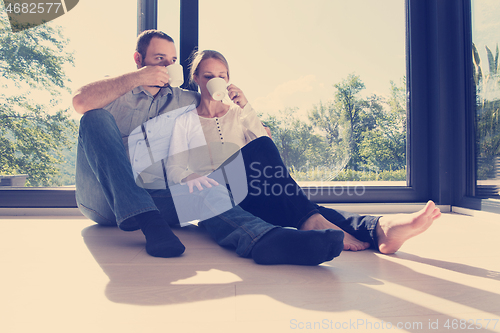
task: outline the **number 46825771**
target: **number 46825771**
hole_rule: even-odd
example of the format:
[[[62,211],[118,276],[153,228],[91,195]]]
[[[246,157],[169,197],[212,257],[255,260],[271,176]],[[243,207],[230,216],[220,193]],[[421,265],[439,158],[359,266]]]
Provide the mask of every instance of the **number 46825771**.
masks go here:
[[[463,319],[461,320],[455,319],[451,320],[449,319],[444,323],[444,328],[448,329],[457,330],[464,330],[483,329],[481,328],[488,329],[491,323],[492,327],[493,325],[493,329],[495,329],[499,320],[500,319],[477,319],[475,320],[471,319],[467,320]]]
[[[61,2],[57,3],[13,3],[15,4],[9,3],[6,8],[6,12],[10,14],[12,13],[17,14],[34,14],[53,13],[57,13],[61,6]]]

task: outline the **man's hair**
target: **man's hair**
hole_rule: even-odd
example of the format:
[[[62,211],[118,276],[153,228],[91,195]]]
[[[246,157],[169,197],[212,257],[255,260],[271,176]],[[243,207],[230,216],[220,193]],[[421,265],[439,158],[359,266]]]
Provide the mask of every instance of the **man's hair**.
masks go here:
[[[229,78],[229,66],[227,61],[224,56],[220,53],[216,51],[212,50],[205,50],[203,51],[198,51],[192,54],[191,59],[192,59],[190,67],[190,83],[194,82],[194,76],[199,75],[199,66],[202,61],[208,59],[216,59],[220,61],[224,64],[227,69],[228,80]]]
[[[173,43],[174,41],[170,36],[165,33],[161,31],[152,29],[153,30],[146,30],[141,33],[138,37],[137,41],[136,50],[141,56],[142,57],[142,61],[144,61],[150,42],[152,38],[161,38]]]

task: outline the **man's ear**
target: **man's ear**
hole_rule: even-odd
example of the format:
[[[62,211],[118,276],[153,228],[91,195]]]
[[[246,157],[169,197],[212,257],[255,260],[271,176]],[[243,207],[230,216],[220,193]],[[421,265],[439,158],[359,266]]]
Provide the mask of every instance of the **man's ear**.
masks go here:
[[[139,52],[135,52],[134,55],[134,60],[137,66],[137,68],[139,68],[143,67],[142,64],[142,57],[140,53]]]

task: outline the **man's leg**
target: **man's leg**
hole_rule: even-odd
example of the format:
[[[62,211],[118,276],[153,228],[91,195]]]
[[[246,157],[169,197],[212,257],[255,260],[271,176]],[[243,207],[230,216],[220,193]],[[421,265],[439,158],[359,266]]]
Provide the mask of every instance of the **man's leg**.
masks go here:
[[[242,257],[251,257],[257,264],[269,264],[317,265],[333,259],[339,255],[343,248],[343,233],[336,230],[323,230],[303,231],[279,227],[268,223],[236,206],[236,207],[210,219],[200,222],[200,226],[205,227],[220,246],[232,248]]]
[[[257,264],[282,264],[315,265],[328,261],[339,255],[343,247],[343,233],[335,230],[309,231],[302,231],[284,228],[268,223],[237,206],[232,207],[231,200],[225,187],[220,185],[210,188],[206,188],[201,191],[195,188],[193,193],[189,193],[188,186],[177,185],[171,189],[177,212],[183,209],[182,216],[191,215],[193,219],[200,219],[199,226],[205,228],[208,232],[220,246],[227,247],[235,250],[240,257],[252,257]],[[166,206],[158,206],[161,210]]]
[[[251,142],[241,149],[246,169],[247,182],[249,187],[248,196],[240,203],[241,207],[264,220],[280,226],[296,228],[302,230],[339,229],[345,231],[344,244],[344,250],[363,250],[369,247],[368,242],[357,239],[358,230],[364,230],[366,223],[358,223],[360,217],[351,213],[347,222],[342,217],[343,212],[336,214],[329,214],[326,220],[320,213],[320,206],[310,201],[295,181],[289,174],[272,140],[266,137],[261,137]],[[322,228],[310,227],[313,222],[315,226],[320,222],[325,223],[329,222],[327,219],[331,219],[331,223]],[[350,228],[351,222],[355,224],[360,228]],[[369,219],[376,219],[374,216]]]
[[[173,234],[168,225],[161,217],[149,193],[144,189],[136,185],[129,160],[122,141],[120,132],[112,116],[108,111],[100,109],[87,112],[81,119],[80,124],[77,158],[76,195],[78,205],[84,214],[98,223],[109,225],[117,224],[122,230],[134,230],[141,228],[146,237],[146,249],[149,254],[154,256],[167,257],[177,256],[183,253],[184,247],[177,237]]]
[[[409,239],[418,235],[426,230],[432,225],[433,221],[440,217],[441,213],[432,201],[429,201],[423,209],[411,214],[396,214],[377,217],[368,215],[364,216],[346,212],[339,211],[319,206],[320,215],[326,219],[312,219],[303,225],[303,230],[320,230],[333,227],[333,225],[338,226],[348,234],[368,244],[374,248],[385,254],[391,254],[395,252]]]
[[[76,186],[76,192],[75,194],[78,207],[82,214],[100,225],[107,226],[117,226],[116,218],[107,201],[102,189],[101,185],[90,167],[80,141],[79,139],[77,150],[76,175],[75,174]],[[134,229],[132,225],[130,229]],[[135,229],[139,229],[138,225]]]
[[[346,233],[346,238],[353,238],[345,240],[345,250],[359,251],[371,247],[377,248],[378,241],[375,230],[379,219],[379,216],[363,215],[328,208],[318,205],[318,208],[320,215],[312,218],[302,225],[302,230],[313,230],[329,228],[339,228]]]

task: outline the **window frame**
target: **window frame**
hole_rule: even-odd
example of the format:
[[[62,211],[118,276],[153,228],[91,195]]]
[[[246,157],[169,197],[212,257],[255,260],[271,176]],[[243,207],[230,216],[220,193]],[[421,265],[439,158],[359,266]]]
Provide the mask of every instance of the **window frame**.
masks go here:
[[[464,39],[465,43],[464,48],[465,58],[464,75],[467,79],[465,98],[466,100],[465,127],[465,135],[466,145],[465,150],[466,156],[464,178],[464,195],[456,199],[456,205],[465,208],[495,213],[500,214],[500,201],[494,199],[482,198],[476,197],[477,170],[476,147],[476,132],[475,130],[476,116],[475,86],[473,70],[472,48],[473,37],[472,39],[472,19],[471,0],[463,0],[465,34]]]

